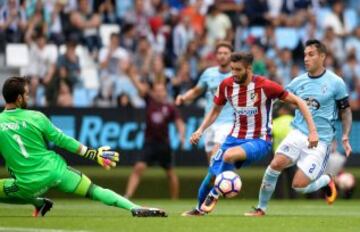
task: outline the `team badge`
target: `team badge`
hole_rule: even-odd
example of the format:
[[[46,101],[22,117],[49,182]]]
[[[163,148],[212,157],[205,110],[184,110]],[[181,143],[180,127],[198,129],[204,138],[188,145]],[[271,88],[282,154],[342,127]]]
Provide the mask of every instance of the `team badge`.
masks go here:
[[[321,89],[322,94],[326,94],[324,93],[326,92],[328,88],[326,84],[324,84],[321,88]]]
[[[258,94],[254,92],[250,93],[250,99],[254,102],[256,102],[258,99]]]

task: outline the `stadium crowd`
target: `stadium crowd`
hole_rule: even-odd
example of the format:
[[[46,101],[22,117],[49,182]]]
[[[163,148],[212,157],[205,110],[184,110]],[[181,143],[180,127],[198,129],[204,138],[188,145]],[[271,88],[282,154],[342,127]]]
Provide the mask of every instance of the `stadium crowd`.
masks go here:
[[[321,39],[330,50],[327,60],[327,67],[343,78],[350,92],[351,105],[353,109],[360,109],[360,7],[357,0],[340,1],[334,0],[146,0],[9,0],[0,2],[0,51],[5,57],[29,55],[25,66],[19,67],[20,73],[30,77],[31,106],[52,106],[143,107],[146,105],[133,85],[132,77],[148,83],[164,83],[172,99],[195,85],[203,70],[215,64],[214,48],[217,41],[226,40],[233,42],[235,50],[247,50],[253,53],[255,60],[253,67],[255,74],[263,75],[283,85],[288,84],[292,78],[303,72],[303,42],[311,38]],[[11,54],[8,46],[20,43],[26,44],[27,54]],[[201,99],[196,102],[202,106]]]

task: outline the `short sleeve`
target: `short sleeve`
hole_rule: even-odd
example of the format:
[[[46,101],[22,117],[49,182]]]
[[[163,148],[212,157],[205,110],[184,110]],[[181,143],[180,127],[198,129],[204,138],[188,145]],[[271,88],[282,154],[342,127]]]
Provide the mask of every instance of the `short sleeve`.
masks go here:
[[[214,100],[213,100],[216,105],[225,105],[227,101],[226,96],[225,98],[225,93],[226,85],[224,81],[218,86],[218,88],[214,97]]]
[[[206,76],[206,72],[208,71],[204,71],[201,75],[198,82],[196,86],[201,88],[202,89],[206,89],[207,87]]]
[[[265,80],[264,87],[265,92],[267,97],[273,99],[278,98],[282,100],[283,99],[288,95],[288,91],[283,88],[282,86],[277,83],[273,81],[267,80]]]
[[[336,84],[335,100],[341,100],[347,97],[348,97],[347,89],[345,84],[343,80],[340,78],[339,78]]]
[[[296,79],[293,79],[285,88],[286,90],[295,94]]]

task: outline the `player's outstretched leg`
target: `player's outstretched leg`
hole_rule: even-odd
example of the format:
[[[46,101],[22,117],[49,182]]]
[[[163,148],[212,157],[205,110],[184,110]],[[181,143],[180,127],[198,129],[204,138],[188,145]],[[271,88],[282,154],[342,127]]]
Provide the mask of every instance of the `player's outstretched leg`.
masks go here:
[[[127,199],[123,197],[111,190],[102,188],[102,187],[92,184],[89,190],[88,194],[90,198],[96,200],[100,201],[105,204],[111,206],[113,206],[125,209],[130,210],[133,216],[138,217],[167,217],[167,215],[165,211],[160,209],[143,207],[135,204]]]
[[[69,167],[62,176],[62,179],[57,187],[58,190],[65,192],[73,193],[80,196],[87,197],[93,200],[99,201],[106,205],[125,209],[131,212],[135,216],[159,217],[163,217],[167,216],[163,210],[154,208],[148,208],[140,206],[134,203],[111,190],[103,188],[92,183],[88,177],[76,170]]]

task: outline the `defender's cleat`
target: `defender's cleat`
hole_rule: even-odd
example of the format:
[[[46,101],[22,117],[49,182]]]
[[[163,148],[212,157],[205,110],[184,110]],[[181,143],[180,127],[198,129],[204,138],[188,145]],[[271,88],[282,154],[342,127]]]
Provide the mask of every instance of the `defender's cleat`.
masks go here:
[[[328,204],[330,205],[334,203],[337,197],[337,190],[335,184],[334,179],[330,176],[331,179],[328,185],[324,188],[325,190],[325,199],[327,203]]]
[[[204,216],[205,214],[205,213],[195,208],[194,209],[187,211],[184,212],[180,215],[183,216]]]
[[[49,200],[51,199],[44,198],[44,203],[43,205],[39,207],[35,207],[35,209],[33,213],[33,217],[44,216],[45,216],[46,213],[51,209],[53,205],[53,201]]]
[[[166,212],[163,210],[155,208],[135,208],[131,210],[132,216],[137,217],[166,217],[168,216]]]
[[[260,208],[256,208],[254,207],[252,211],[245,213],[244,212],[244,216],[254,217],[258,217],[265,216],[265,212],[261,209]]]
[[[214,210],[215,207],[218,200],[218,199],[211,194],[209,194],[204,201],[200,208],[202,212],[209,213]]]

